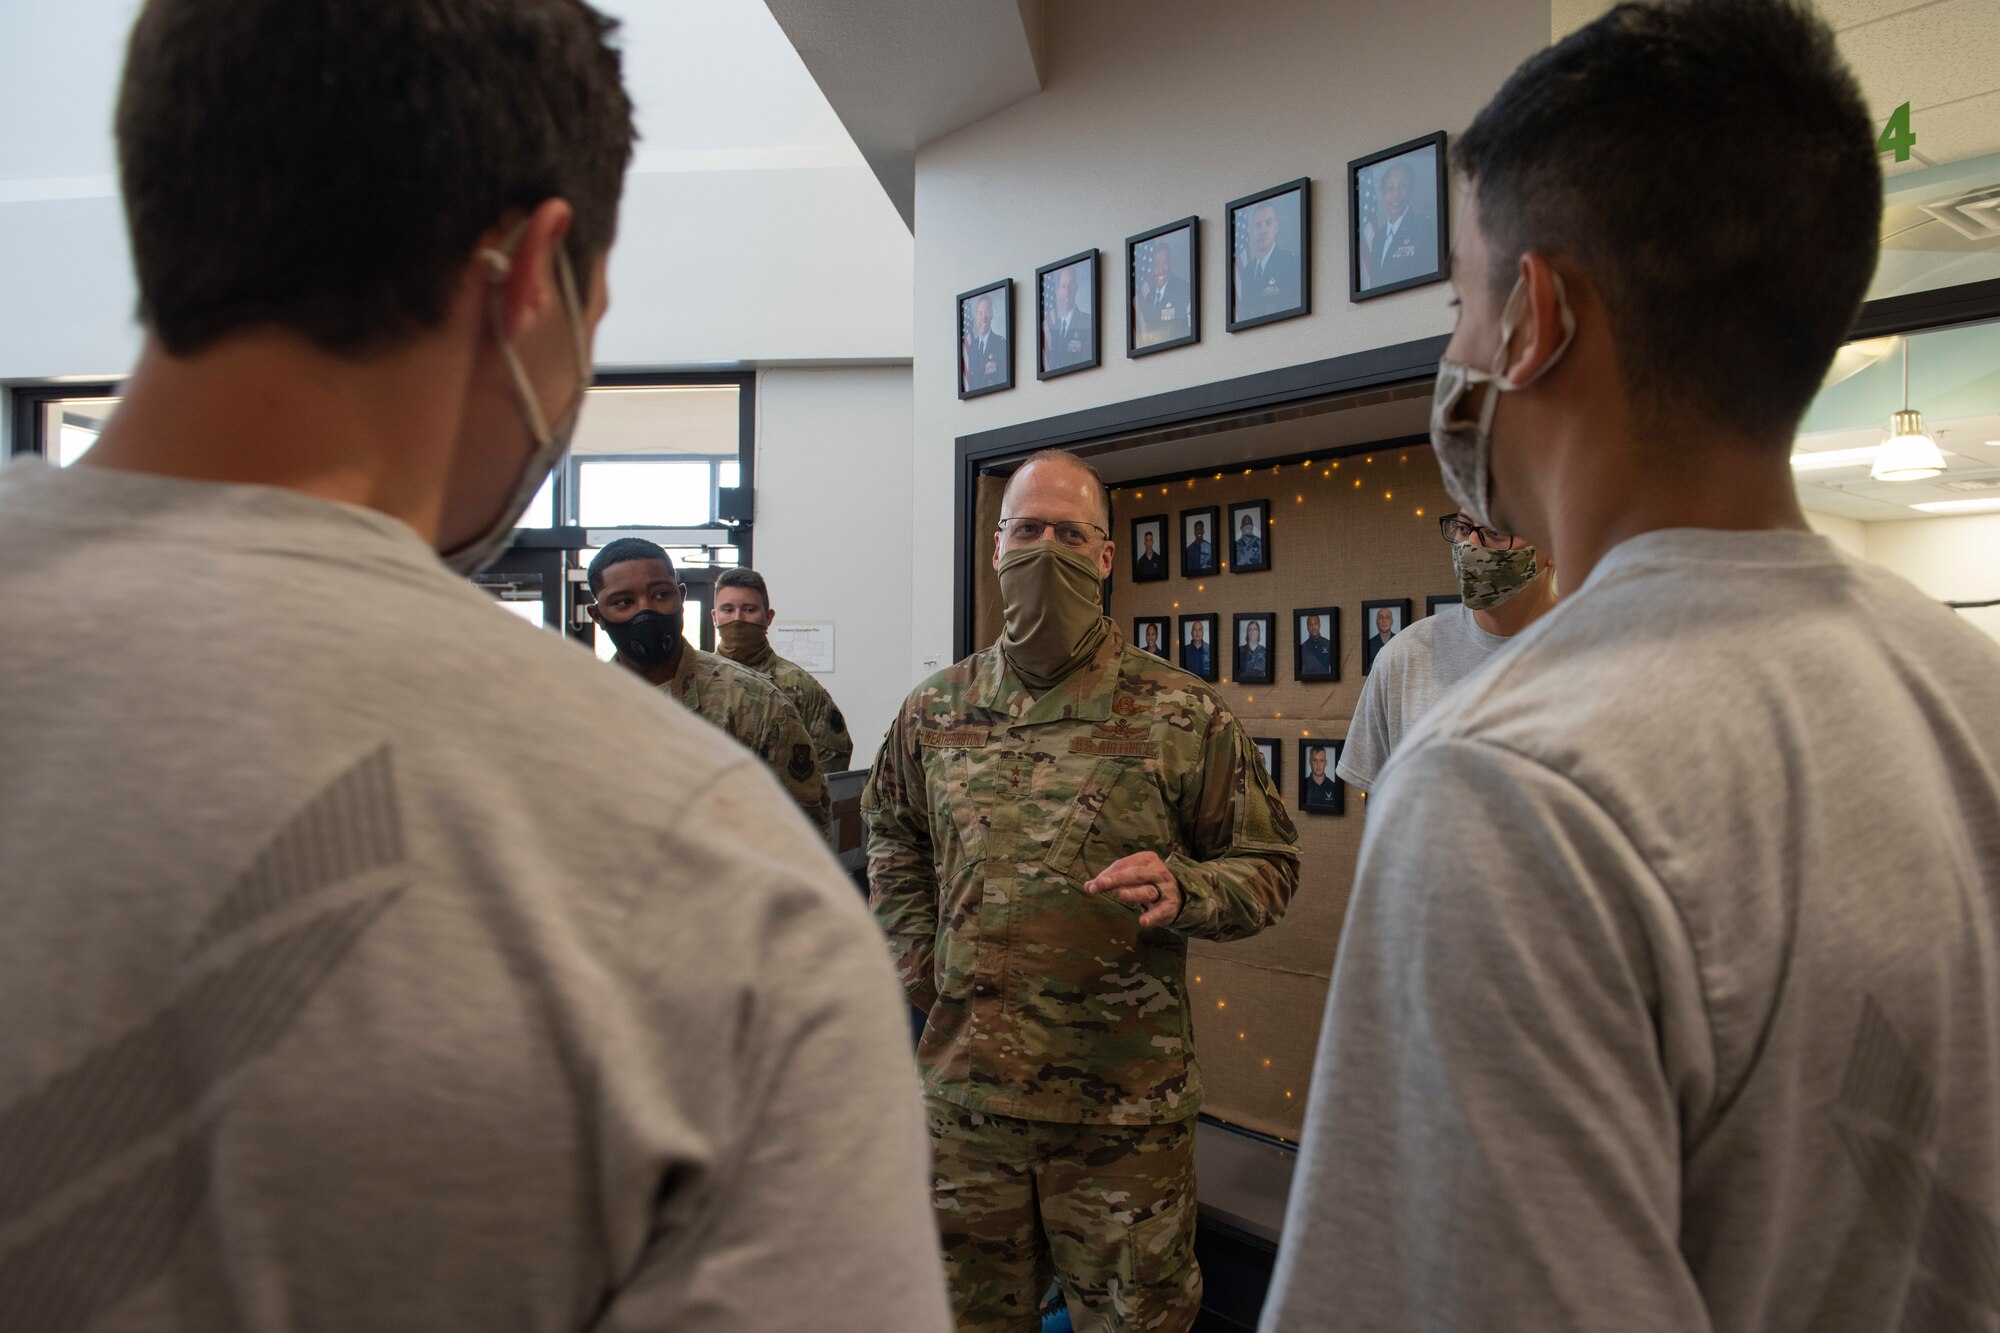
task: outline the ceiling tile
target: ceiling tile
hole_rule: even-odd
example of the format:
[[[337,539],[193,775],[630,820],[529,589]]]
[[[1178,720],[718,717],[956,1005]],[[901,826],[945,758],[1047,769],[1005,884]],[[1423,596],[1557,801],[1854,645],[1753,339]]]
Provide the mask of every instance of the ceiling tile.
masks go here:
[[[1813,6],[1835,29],[1844,29],[1874,21],[1928,4],[1932,0],[1816,0]]]
[[[1913,109],[1912,128],[1917,137],[1913,152],[1936,164],[1955,163],[2000,152],[2000,89],[1935,107],[1919,105]],[[2000,26],[2000,5],[1996,5],[1993,22]],[[1893,163],[1893,158],[1884,158],[1885,169]]]
[[[1924,148],[1922,121],[1923,110],[2000,89],[2000,28],[1994,0],[1943,0],[1838,34],[1839,46],[1854,68],[1873,113],[1880,119],[1904,101],[1912,101],[1920,149]]]

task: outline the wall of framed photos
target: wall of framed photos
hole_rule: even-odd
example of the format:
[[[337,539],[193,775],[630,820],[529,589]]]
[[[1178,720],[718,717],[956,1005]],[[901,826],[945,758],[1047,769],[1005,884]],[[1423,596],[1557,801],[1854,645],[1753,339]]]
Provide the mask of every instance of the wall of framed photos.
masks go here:
[[[1178,633],[1192,618],[1214,616],[1222,639],[1213,648],[1214,686],[1254,738],[1270,744],[1278,759],[1277,785],[1299,828],[1303,854],[1300,889],[1281,925],[1244,942],[1194,945],[1189,969],[1208,1114],[1291,1141],[1302,1124],[1318,1028],[1365,820],[1366,799],[1341,784],[1333,800],[1307,797],[1301,782],[1308,748],[1325,743],[1329,778],[1371,662],[1372,604],[1407,605],[1404,628],[1425,616],[1432,599],[1457,595],[1451,560],[1436,519],[1451,510],[1429,447],[1406,445],[1341,458],[1303,459],[1116,487],[1112,499],[1114,532],[1121,546],[1111,592],[1111,614],[1129,637],[1138,621],[1168,621]],[[1167,533],[1183,533],[1185,519],[1219,513],[1233,538],[1213,555],[1213,573],[1187,572],[1187,542],[1166,544],[1163,576],[1142,580],[1143,542],[1131,547],[1135,523],[1164,517]],[[1261,540],[1243,551],[1263,557],[1259,567],[1235,563],[1242,516],[1262,517]],[[1236,655],[1255,623],[1269,679],[1241,680],[1238,667],[1259,665],[1254,655]],[[1301,643],[1308,617],[1319,618],[1334,679]],[[1187,665],[1176,643],[1171,660]]]
[[[915,438],[912,466],[915,676],[952,660],[952,626],[937,610],[952,605],[954,482],[949,442],[1000,428],[1443,334],[1452,326],[1444,285],[1423,286],[1360,302],[1350,301],[1348,164],[1440,130],[1456,136],[1517,63],[1548,42],[1548,3],[1417,0],[1391,8],[1277,0],[1250,11],[1194,1],[1043,6],[1043,91],[916,151]],[[1309,177],[1310,313],[1230,331],[1223,271],[1234,233],[1229,203]],[[1196,340],[1183,345],[1172,331],[1139,356],[1126,356],[1126,242],[1198,218]],[[1099,365],[1037,381],[1034,277],[1039,269],[1093,248],[1100,254],[1092,322],[1099,325]],[[961,399],[957,297],[1003,278],[1010,280],[1014,388]]]

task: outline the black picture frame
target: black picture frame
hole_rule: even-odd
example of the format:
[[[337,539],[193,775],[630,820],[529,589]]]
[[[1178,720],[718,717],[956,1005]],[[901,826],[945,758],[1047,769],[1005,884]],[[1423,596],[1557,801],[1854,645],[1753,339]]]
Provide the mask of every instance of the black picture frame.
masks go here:
[[[1145,631],[1148,627],[1157,628],[1161,651],[1154,654],[1164,661],[1173,662],[1174,626],[1171,616],[1143,616],[1134,618],[1132,644],[1142,651],[1153,652],[1146,647]]]
[[[1345,784],[1336,772],[1344,740],[1306,737],[1298,741],[1299,782],[1297,796],[1297,809],[1304,813],[1339,816],[1345,814]],[[1311,751],[1319,748],[1326,750],[1324,774],[1330,780],[1330,791],[1314,790],[1311,769]]]
[[[1270,520],[1270,502],[1265,499],[1231,503],[1227,507],[1227,530],[1230,540],[1229,570],[1236,575],[1269,571],[1272,567],[1272,536]],[[1251,517],[1256,544],[1251,550],[1256,558],[1249,561],[1238,559],[1244,549],[1240,530],[1242,517]]]
[[[1439,282],[1449,277],[1449,174],[1446,133],[1440,131],[1349,161],[1347,168],[1348,214],[1349,301],[1356,303]],[[1376,183],[1385,181],[1400,159],[1415,159],[1404,164],[1411,194],[1404,214],[1412,220],[1410,233],[1405,237],[1400,219],[1393,234],[1376,230],[1382,220]],[[1388,247],[1386,260],[1376,252],[1378,247]]]
[[[1339,608],[1334,606],[1295,608],[1293,612],[1294,678],[1302,683],[1338,682],[1341,657]],[[1321,633],[1318,637],[1325,639],[1324,666],[1319,663],[1320,653],[1314,652],[1312,662],[1307,661],[1308,621],[1314,618],[1321,620]]]
[[[1176,536],[1180,575],[1185,578],[1214,576],[1220,572],[1219,556],[1221,548],[1219,539],[1221,512],[1219,505],[1179,510],[1179,522]],[[1191,558],[1194,546],[1190,526],[1195,521],[1205,521],[1204,534],[1209,546],[1206,564],[1196,562]]]
[[[1463,597],[1459,594],[1440,594],[1426,596],[1426,617],[1434,616],[1445,606],[1463,604]]]
[[[955,299],[957,323],[955,358],[958,367],[958,396],[961,401],[1015,388],[1013,349],[1013,279],[1006,278],[959,294]],[[998,293],[1000,310],[989,318],[989,336],[995,326],[1002,330],[998,349],[989,347],[989,359],[981,363],[978,375],[974,376],[970,359],[970,342],[978,298],[991,298]],[[997,363],[993,371],[1000,376],[996,381],[987,369],[988,362]],[[975,385],[970,382],[976,378],[981,382]]]
[[[1212,684],[1219,679],[1218,665],[1219,651],[1218,639],[1219,613],[1182,614],[1179,618],[1177,640],[1181,668]],[[1206,662],[1190,662],[1190,630],[1197,622],[1204,627],[1207,651]]]
[[[1225,269],[1226,330],[1233,332],[1311,314],[1311,177],[1303,177],[1230,201],[1225,207],[1224,218],[1229,240]],[[1260,290],[1245,294],[1243,280],[1253,262],[1250,232],[1254,219],[1244,211],[1270,202],[1279,233],[1269,257],[1280,261]],[[1287,223],[1288,197],[1296,194],[1295,221],[1291,221],[1296,247],[1290,257],[1283,252]],[[1295,285],[1295,298],[1287,302],[1287,281]],[[1239,226],[1238,213],[1245,213]]]
[[[1125,239],[1126,313],[1126,356],[1135,358],[1190,345],[1200,340],[1199,217],[1189,216]],[[1169,271],[1160,292],[1154,291],[1151,272],[1155,256],[1164,253],[1169,257]],[[1177,257],[1183,267],[1177,272],[1172,265]]]
[[[1376,656],[1384,645],[1381,641],[1375,613],[1386,608],[1395,614],[1390,636],[1406,631],[1411,623],[1412,605],[1409,598],[1367,600],[1362,603],[1362,615],[1360,631],[1363,636],[1362,675],[1371,673]]]
[[[1100,252],[1093,248],[1036,269],[1037,331],[1036,373],[1038,382],[1097,367],[1101,362]],[[1086,268],[1076,284],[1069,329],[1060,348],[1052,348],[1052,338],[1057,337],[1053,321],[1058,283],[1066,270]],[[1079,313],[1084,318],[1080,328],[1074,320]],[[1088,292],[1087,308],[1082,298]]]
[[[1131,520],[1130,568],[1132,583],[1164,581],[1170,577],[1170,555],[1165,541],[1169,515],[1163,513],[1136,517]],[[1143,537],[1148,529],[1152,529],[1155,539],[1153,562],[1146,562],[1143,552]]]
[[[1282,742],[1274,738],[1251,737],[1251,741],[1266,769],[1267,774],[1275,790],[1282,794]]]
[[[1232,618],[1232,682],[1243,685],[1268,685],[1276,682],[1275,613],[1233,613]],[[1244,638],[1248,628],[1254,625],[1259,629],[1259,638],[1263,651],[1263,670],[1246,670]]]

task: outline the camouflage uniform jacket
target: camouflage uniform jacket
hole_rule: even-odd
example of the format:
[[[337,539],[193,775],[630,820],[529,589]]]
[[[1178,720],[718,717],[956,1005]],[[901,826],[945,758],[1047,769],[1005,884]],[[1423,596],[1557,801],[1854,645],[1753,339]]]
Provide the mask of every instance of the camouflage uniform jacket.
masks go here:
[[[760,756],[814,824],[823,831],[831,821],[831,800],[809,735],[794,706],[771,680],[727,659],[684,645],[674,676],[660,687],[708,722],[715,725]]]
[[[889,731],[863,797],[872,910],[885,930],[910,1001],[930,1014],[918,1054],[926,1092],[974,1110],[1031,1120],[1120,1124],[1167,1123],[1194,1115],[1201,1100],[1184,972],[1187,938],[1244,938],[1278,921],[1298,883],[1297,832],[1242,728],[1209,685],[1125,643],[1115,625],[1091,660],[1037,701],[1010,671],[996,645],[932,677],[906,699]],[[1140,929],[1134,909],[1082,892],[1083,883],[1123,856],[1147,850],[1160,854],[1182,888],[1184,907],[1170,927]]]
[[[844,717],[827,690],[810,672],[777,654],[766,645],[763,656],[740,663],[773,680],[795,705],[815,745],[818,760],[823,774],[847,771],[854,747]]]

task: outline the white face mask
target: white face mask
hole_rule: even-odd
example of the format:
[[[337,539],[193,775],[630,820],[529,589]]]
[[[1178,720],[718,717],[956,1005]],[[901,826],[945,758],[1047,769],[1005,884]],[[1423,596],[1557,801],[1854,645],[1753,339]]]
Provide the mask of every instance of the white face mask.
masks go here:
[[[1574,337],[1575,321],[1560,275],[1550,273],[1563,329],[1563,340],[1542,365],[1525,378],[1515,382],[1505,375],[1510,340],[1527,302],[1526,278],[1518,279],[1502,310],[1499,343],[1489,372],[1446,359],[1440,360],[1431,414],[1431,438],[1447,490],[1465,517],[1485,528],[1500,530],[1491,513],[1491,427],[1501,395],[1529,386],[1560,361]],[[1459,419],[1458,413],[1468,391],[1482,383],[1490,386],[1476,420]]]
[[[508,499],[487,528],[472,540],[440,556],[452,571],[469,576],[485,568],[505,549],[519,520],[559,459],[568,450],[593,374],[585,339],[583,314],[566,248],[559,242],[553,254],[560,298],[572,338],[578,379],[575,394],[553,428],[548,423],[513,345],[501,334],[500,286],[507,276],[521,232],[518,228],[505,251],[487,249],[482,255],[489,267],[489,317],[515,389],[517,404],[535,446]]]

